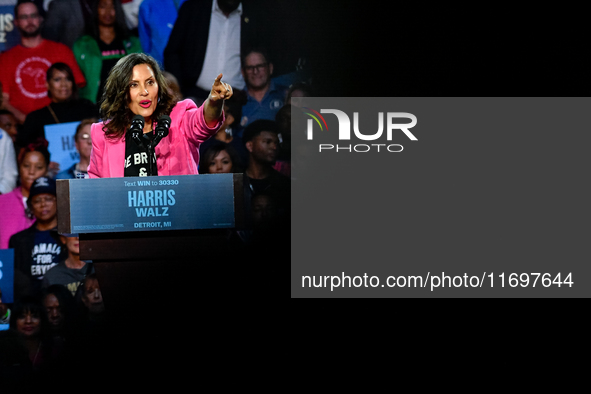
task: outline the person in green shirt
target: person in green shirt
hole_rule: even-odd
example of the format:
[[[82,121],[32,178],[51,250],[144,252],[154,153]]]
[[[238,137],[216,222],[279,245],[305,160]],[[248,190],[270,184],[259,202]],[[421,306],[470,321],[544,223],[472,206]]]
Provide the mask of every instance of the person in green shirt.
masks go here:
[[[80,90],[80,96],[96,103],[100,101],[106,80],[111,69],[117,62],[121,58],[128,54],[143,52],[139,38],[131,35],[126,23],[120,0],[98,0],[93,11],[93,22],[87,28],[87,33],[74,42],[73,50],[75,57],[87,80],[87,85]]]

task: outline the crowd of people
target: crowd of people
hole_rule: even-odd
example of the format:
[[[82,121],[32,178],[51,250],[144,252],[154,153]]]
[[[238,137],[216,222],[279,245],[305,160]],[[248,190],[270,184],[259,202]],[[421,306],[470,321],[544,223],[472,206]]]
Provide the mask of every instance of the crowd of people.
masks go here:
[[[265,18],[272,14],[272,9],[257,7],[257,2],[229,0],[60,0],[45,1],[17,0],[14,9],[14,25],[20,34],[20,43],[0,53],[0,249],[14,249],[14,300],[3,304],[0,288],[0,323],[5,323],[10,329],[0,332],[0,368],[16,376],[38,377],[77,357],[75,350],[89,346],[88,340],[99,336],[109,310],[104,305],[92,261],[81,259],[78,234],[58,234],[56,179],[81,179],[93,177],[96,167],[90,170],[93,142],[92,126],[101,122],[101,106],[108,98],[110,71],[127,55],[144,53],[154,59],[166,80],[169,94],[178,105],[206,106],[212,81],[219,81],[220,70],[232,94],[223,103],[223,123],[217,132],[198,147],[198,170],[199,174],[244,173],[245,218],[246,228],[231,232],[233,245],[256,253],[257,247],[273,243],[283,249],[283,256],[289,256],[290,183],[290,97],[311,96],[312,80],[302,67],[303,59],[278,46]],[[52,147],[48,142],[49,125],[78,122],[73,138],[79,160],[69,168],[63,168],[51,158]]]

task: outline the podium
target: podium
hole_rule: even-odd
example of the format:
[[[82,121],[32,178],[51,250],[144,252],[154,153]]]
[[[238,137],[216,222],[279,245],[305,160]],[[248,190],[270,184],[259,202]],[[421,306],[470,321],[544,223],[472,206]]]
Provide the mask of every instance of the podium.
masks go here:
[[[107,312],[120,323],[138,318],[154,319],[161,312],[180,302],[188,306],[195,305],[202,301],[198,295],[200,286],[217,278],[207,277],[214,267],[226,267],[233,261],[236,251],[231,240],[236,231],[245,227],[244,208],[243,174],[205,174],[197,175],[57,180],[58,230],[59,234],[76,233],[80,237],[80,259],[92,260]]]

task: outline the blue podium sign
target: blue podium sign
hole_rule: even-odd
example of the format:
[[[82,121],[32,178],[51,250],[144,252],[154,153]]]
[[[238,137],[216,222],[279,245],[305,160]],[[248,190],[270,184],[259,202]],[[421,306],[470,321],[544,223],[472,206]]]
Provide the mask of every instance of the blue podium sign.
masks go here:
[[[234,202],[234,174],[206,174],[197,175],[84,179],[58,180],[58,197],[61,189],[68,188],[69,201],[58,204],[58,229],[60,233],[98,233],[200,229],[231,228],[235,227]]]
[[[14,249],[0,249],[0,288],[2,291],[2,303],[14,303],[13,293],[14,295]]]

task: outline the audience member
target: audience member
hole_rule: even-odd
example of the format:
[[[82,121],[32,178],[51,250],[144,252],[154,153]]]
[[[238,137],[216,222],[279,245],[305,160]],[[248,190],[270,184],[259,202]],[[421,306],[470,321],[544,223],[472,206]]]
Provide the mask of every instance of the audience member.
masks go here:
[[[239,120],[241,117],[241,109],[243,102],[235,96],[225,102],[224,105],[225,120],[220,129],[213,137],[205,141],[200,147],[200,155],[204,153],[210,146],[218,142],[222,142],[232,146],[232,147],[238,155],[242,164],[246,164],[248,160],[248,152],[244,146],[241,137],[237,136],[241,128],[239,124]]]
[[[277,160],[273,168],[287,177],[291,176],[291,105],[284,105],[278,112],[275,120],[278,127],[278,135],[280,147]]]
[[[15,330],[0,331],[0,380],[3,393],[32,393],[39,392],[43,386],[41,381],[33,372],[27,349],[19,333]]]
[[[42,329],[45,328],[45,322],[42,307],[37,298],[26,296],[15,300],[13,311],[11,315],[10,327],[18,333],[20,339],[27,349],[27,353],[34,372],[39,372],[46,363],[51,361],[52,349],[42,336]]]
[[[279,150],[278,128],[275,121],[261,119],[254,122],[247,127],[244,133],[243,141],[249,153],[249,161],[245,173],[245,185],[246,206],[248,210],[253,196],[265,192],[273,198],[277,205],[277,211],[279,216],[284,219],[289,218],[290,208],[290,179],[273,169]],[[247,219],[251,214],[247,212]]]
[[[42,287],[46,288],[55,284],[64,285],[74,297],[79,286],[84,280],[86,276],[94,272],[94,268],[90,262],[86,262],[80,259],[79,242],[78,234],[64,234],[59,236],[61,243],[66,246],[68,254],[66,259],[61,261],[54,267],[48,270],[43,279]]]
[[[162,68],[164,64],[163,59],[164,50],[167,44],[178,15],[179,7],[187,0],[143,0],[139,8],[138,31],[143,50],[143,52],[150,55],[158,62]]]
[[[0,195],[11,192],[15,188],[18,175],[17,165],[14,145],[10,136],[0,127]]]
[[[254,195],[253,196],[251,201],[252,217],[254,233],[256,235],[264,234],[268,236],[268,232],[276,230],[276,223],[275,222],[278,218],[278,208],[272,195],[264,191]]]
[[[27,200],[29,196],[31,187],[36,179],[47,174],[50,157],[47,147],[47,141],[40,141],[25,148],[20,152],[18,157],[19,173],[19,185],[11,192],[6,194],[0,195],[0,249],[4,249],[8,248],[10,237],[14,234],[29,227],[33,224],[35,219],[30,214],[27,207]]]
[[[48,70],[46,76],[47,95],[53,101],[46,106],[38,110],[32,112],[27,116],[24,124],[17,138],[17,146],[22,147],[40,138],[46,139],[45,130],[45,126],[55,124],[79,121],[86,118],[98,117],[98,108],[91,101],[78,97],[78,90],[74,78],[73,72],[67,64],[63,63],[55,63]]]
[[[90,134],[91,125],[98,121],[97,118],[89,118],[81,121],[81,122],[77,127],[74,137],[76,149],[79,154],[80,158],[79,162],[73,165],[69,168],[57,174],[55,179],[74,179],[89,178],[88,171],[88,166],[90,162],[90,157],[92,146]]]
[[[164,68],[178,78],[183,95],[199,103],[207,97],[211,83],[220,72],[235,90],[244,89],[245,83],[240,71],[240,54],[245,47],[260,40],[260,29],[264,21],[258,1],[245,3],[237,0],[188,0],[180,7],[178,16],[164,51]]]
[[[14,144],[16,144],[16,139],[18,134],[17,127],[17,121],[14,115],[9,111],[5,109],[0,109],[0,128],[7,132]]]
[[[206,149],[201,157],[199,168],[199,173],[203,174],[226,173],[242,173],[244,168],[241,159],[231,145],[220,141],[216,141]]]
[[[247,100],[246,104],[242,108],[242,117],[240,124],[245,127],[257,120],[262,119],[275,120],[276,114],[283,105],[286,99],[287,88],[276,84],[271,78],[273,71],[273,64],[268,61],[269,57],[264,49],[260,48],[247,50],[244,54],[242,64],[242,74],[246,82]]]
[[[45,22],[42,29],[42,35],[47,39],[59,42],[66,45],[71,49],[75,41],[84,34],[86,24],[91,24],[92,6],[92,0],[52,0],[48,8]]]
[[[41,35],[41,27],[43,19],[38,8],[33,1],[20,0],[15,9],[15,19],[14,23],[21,35],[21,43],[0,55],[0,79],[4,88],[5,108],[12,112],[20,124],[29,113],[48,105],[51,101],[47,96],[47,88],[44,82],[47,69],[54,63],[63,62],[69,65],[73,70],[77,83],[81,86],[86,85],[86,80],[81,72],[71,51],[66,45],[45,39]]]
[[[162,73],[167,82],[168,86],[168,90],[171,95],[175,97],[177,101],[181,101],[185,98],[184,97],[180,89],[179,83],[177,78],[171,73],[166,71],[162,71]]]
[[[76,296],[77,301],[80,303],[83,309],[83,316],[85,320],[85,333],[90,339],[95,339],[103,334],[103,329],[108,322],[108,315],[104,304],[100,287],[96,274],[93,273],[87,276],[79,287]]]
[[[73,52],[78,63],[88,80],[86,87],[80,90],[80,96],[96,103],[101,99],[105,83],[111,69],[119,59],[130,53],[137,53],[142,51],[141,44],[138,38],[131,35],[126,23],[120,0],[98,0],[94,3],[92,23],[87,28],[87,33],[74,43]]]
[[[28,207],[36,219],[35,223],[30,227],[15,234],[10,238],[9,247],[14,249],[14,282],[15,299],[27,295],[39,295],[42,287],[42,280],[47,271],[58,264],[58,262],[67,259],[67,250],[58,238],[56,229],[57,225],[56,181],[47,177],[37,178],[31,187],[27,201]]]
[[[308,83],[303,82],[299,82],[294,84],[289,87],[287,94],[286,103],[284,104],[289,105],[293,104],[291,98],[294,97],[313,97],[313,93],[312,88]],[[293,105],[298,106],[297,103]]]
[[[80,336],[80,319],[79,310],[76,304],[74,296],[64,285],[55,284],[43,289],[41,300],[44,309],[45,319],[47,322],[47,338],[50,339],[54,347],[59,353],[64,354],[73,350],[72,346],[77,344]]]

